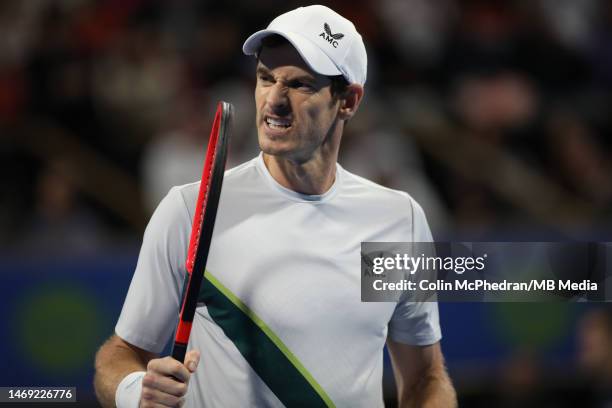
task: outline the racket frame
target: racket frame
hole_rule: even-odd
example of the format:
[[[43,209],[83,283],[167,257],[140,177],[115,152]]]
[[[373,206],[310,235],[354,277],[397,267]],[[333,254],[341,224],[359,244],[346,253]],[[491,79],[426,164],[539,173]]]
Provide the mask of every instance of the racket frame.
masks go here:
[[[185,356],[203,278],[205,273],[221,191],[227,156],[227,152],[233,114],[233,106],[227,102],[220,101],[218,104],[207,150],[192,228],[186,265],[187,276],[183,290],[182,301],[171,357],[183,363]]]

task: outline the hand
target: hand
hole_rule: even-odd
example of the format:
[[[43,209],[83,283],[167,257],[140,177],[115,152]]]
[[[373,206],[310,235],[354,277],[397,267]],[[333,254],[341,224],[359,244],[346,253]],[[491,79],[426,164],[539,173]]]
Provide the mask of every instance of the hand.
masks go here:
[[[140,405],[141,408],[155,407],[181,407],[184,403],[184,397],[187,391],[189,381],[191,374],[196,370],[200,357],[199,351],[191,350],[186,354],[184,364],[182,364],[171,357],[166,357],[158,359],[152,359],[147,366],[147,372],[143,378]]]

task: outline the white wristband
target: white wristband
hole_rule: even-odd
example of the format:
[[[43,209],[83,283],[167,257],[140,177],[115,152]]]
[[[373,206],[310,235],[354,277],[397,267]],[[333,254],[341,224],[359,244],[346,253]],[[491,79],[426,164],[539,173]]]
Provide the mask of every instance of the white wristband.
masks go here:
[[[117,388],[115,396],[115,401],[117,408],[138,408],[141,396],[142,388],[142,380],[146,372],[142,371],[138,371],[129,374],[120,382]]]

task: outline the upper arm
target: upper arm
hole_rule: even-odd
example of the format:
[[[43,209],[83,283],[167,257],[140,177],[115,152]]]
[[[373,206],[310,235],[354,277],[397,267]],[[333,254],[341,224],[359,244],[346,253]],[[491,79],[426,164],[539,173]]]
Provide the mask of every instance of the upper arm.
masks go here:
[[[444,361],[439,341],[431,345],[421,346],[416,346],[401,343],[388,339],[387,345],[400,394],[408,391],[416,386],[420,380],[432,375],[445,375]]]
[[[441,334],[437,302],[429,300],[418,300],[411,291],[405,291],[401,296],[389,321],[388,328],[388,337],[396,342],[418,346],[434,344],[441,339]],[[411,230],[405,236],[405,241],[423,243],[432,241],[432,237],[423,211],[420,205],[407,195],[412,213],[412,223]]]
[[[391,359],[398,387],[403,386],[412,387],[424,373],[440,369],[444,371],[443,359],[439,341],[441,337],[438,312],[438,306],[436,302],[413,302],[403,299],[398,303],[389,323],[389,336],[387,340],[387,345]],[[412,242],[432,242],[433,238],[423,209],[415,200],[409,197],[412,213],[412,229],[410,238]]]
[[[179,189],[172,189],[159,205],[147,226],[137,264],[115,331],[120,337],[131,344],[153,352],[161,352],[170,337],[175,326],[180,306],[181,290],[185,273],[185,263],[191,224],[191,220]]]

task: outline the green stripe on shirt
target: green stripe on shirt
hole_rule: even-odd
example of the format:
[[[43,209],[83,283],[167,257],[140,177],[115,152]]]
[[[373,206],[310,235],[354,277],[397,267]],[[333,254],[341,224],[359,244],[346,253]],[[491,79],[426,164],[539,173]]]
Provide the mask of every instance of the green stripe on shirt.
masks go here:
[[[255,313],[208,271],[206,271],[202,283],[198,300],[205,303],[210,316],[222,329],[255,371],[284,405],[288,407],[335,407],[334,403],[314,378],[297,358],[271,329]]]

